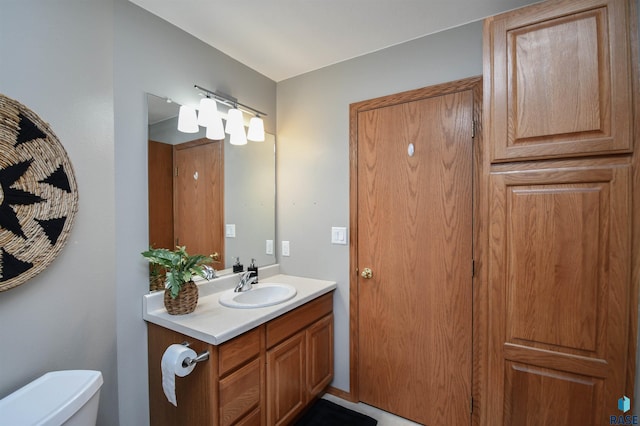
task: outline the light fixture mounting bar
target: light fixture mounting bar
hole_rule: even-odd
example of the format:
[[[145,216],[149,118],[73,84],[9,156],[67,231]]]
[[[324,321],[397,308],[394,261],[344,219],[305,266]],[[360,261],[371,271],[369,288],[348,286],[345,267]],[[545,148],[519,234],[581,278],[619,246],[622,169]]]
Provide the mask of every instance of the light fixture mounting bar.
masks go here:
[[[248,112],[258,115],[267,116],[267,114],[263,112],[249,106],[241,103],[237,101],[237,99],[230,96],[222,93],[209,90],[198,85],[194,85],[195,88],[205,93],[205,95],[210,96],[226,105],[234,108],[240,106],[249,110]]]

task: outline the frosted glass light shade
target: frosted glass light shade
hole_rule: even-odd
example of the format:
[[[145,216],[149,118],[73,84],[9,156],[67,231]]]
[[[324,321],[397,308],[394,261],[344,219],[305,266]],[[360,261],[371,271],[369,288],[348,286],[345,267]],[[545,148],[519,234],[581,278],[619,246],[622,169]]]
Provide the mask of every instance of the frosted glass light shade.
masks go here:
[[[210,98],[202,98],[200,102],[199,108],[198,119],[198,125],[204,127],[208,127],[213,124],[217,120],[221,120],[220,115],[217,108],[217,103],[214,99]]]
[[[228,110],[228,115],[225,130],[226,133],[232,135],[236,129],[241,129],[244,133],[243,113],[239,109],[233,108]]]
[[[233,129],[233,131],[230,135],[230,144],[233,145],[246,145],[247,143],[247,137],[245,133],[244,126],[243,127],[242,125],[237,128]]]
[[[264,142],[265,139],[264,126],[263,120],[257,116],[252,118],[251,118],[247,135],[247,139],[256,142]]]
[[[225,140],[225,133],[223,124],[222,120],[219,116],[216,121],[215,119],[206,129],[206,138],[214,140]]]
[[[178,123],[178,130],[185,133],[198,133],[199,129],[197,122],[197,117],[195,108],[188,106],[182,105],[179,110]]]

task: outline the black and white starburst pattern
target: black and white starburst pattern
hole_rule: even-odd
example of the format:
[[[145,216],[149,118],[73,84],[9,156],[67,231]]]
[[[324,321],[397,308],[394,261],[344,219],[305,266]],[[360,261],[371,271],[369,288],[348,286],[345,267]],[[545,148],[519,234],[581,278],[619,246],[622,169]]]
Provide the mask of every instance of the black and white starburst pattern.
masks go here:
[[[0,291],[4,291],[23,283],[42,271],[52,262],[66,242],[76,212],[78,199],[76,184],[71,164],[64,149],[50,127],[34,113],[18,102],[0,94]]]

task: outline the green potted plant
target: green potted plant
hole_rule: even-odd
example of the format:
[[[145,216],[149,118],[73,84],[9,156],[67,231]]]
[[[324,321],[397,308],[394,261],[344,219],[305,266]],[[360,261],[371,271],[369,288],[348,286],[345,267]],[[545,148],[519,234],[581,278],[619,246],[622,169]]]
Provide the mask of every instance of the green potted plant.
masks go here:
[[[169,314],[178,315],[190,313],[194,311],[198,300],[198,290],[196,285],[192,279],[194,275],[198,275],[204,278],[208,277],[202,266],[213,259],[204,255],[189,255],[186,251],[186,246],[177,246],[174,251],[162,248],[156,249],[152,248],[141,253],[153,265],[157,265],[165,270],[165,283],[164,304]]]

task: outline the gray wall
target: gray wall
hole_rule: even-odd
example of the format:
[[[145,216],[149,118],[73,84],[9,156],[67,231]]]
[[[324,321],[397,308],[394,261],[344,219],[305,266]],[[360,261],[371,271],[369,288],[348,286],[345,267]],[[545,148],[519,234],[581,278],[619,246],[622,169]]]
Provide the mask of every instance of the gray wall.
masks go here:
[[[113,145],[114,129],[113,106],[113,4],[109,1],[83,1],[71,0],[41,1],[3,0],[0,9],[0,92],[21,102],[49,123],[66,150],[74,168],[79,192],[78,214],[66,245],[52,264],[37,276],[19,287],[0,293],[0,398],[48,371],[66,369],[93,369],[102,371],[105,381],[101,393],[100,424],[118,425],[116,358],[116,326],[114,164]]]
[[[115,154],[116,274],[117,302],[118,380],[120,420],[121,425],[146,425],[148,420],[146,326],[142,318],[141,299],[147,288],[146,265],[140,254],[148,245],[147,204],[147,171],[146,152],[147,125],[146,92],[168,97],[179,103],[196,106],[201,98],[193,87],[195,83],[210,90],[218,90],[233,96],[242,102],[268,114],[265,118],[265,131],[275,134],[276,112],[276,83],[151,14],[124,0],[115,0],[114,59]]]
[[[257,267],[276,263],[275,249],[272,255],[266,255],[266,239],[275,240],[275,216],[276,186],[275,151],[275,135],[266,133],[264,142],[258,143],[249,141],[246,146],[234,146],[229,143],[229,137],[225,141],[225,178],[225,223],[236,225],[236,238],[225,238],[226,267],[231,268],[234,262],[234,257],[239,257],[245,269],[249,266],[252,258],[256,259]]]

